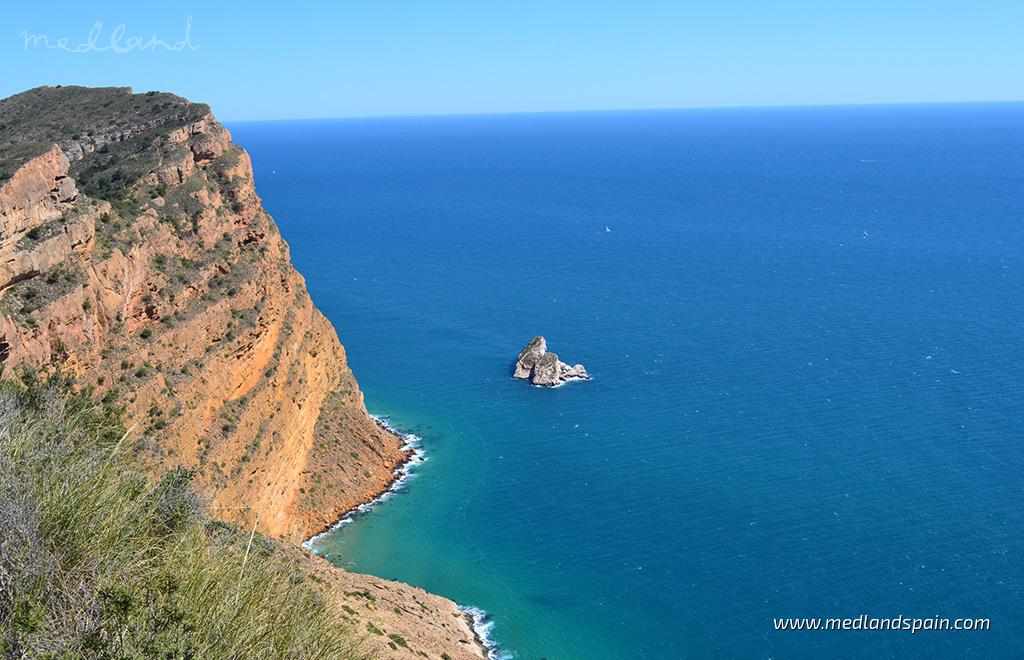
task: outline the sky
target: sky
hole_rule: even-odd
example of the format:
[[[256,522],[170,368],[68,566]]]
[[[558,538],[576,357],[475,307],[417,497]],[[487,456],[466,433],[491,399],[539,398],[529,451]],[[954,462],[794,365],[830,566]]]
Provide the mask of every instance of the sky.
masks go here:
[[[165,90],[210,104],[222,121],[367,116],[697,107],[1024,100],[1024,1],[785,0],[759,1],[468,0],[464,2],[381,0],[318,2],[104,2],[15,2],[0,0],[0,98],[40,85],[132,86],[136,91]]]

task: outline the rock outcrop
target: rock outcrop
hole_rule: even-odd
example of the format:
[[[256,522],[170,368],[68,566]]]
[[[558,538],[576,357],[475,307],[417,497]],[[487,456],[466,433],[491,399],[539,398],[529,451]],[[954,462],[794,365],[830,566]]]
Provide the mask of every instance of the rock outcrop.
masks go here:
[[[540,357],[547,353],[546,339],[542,336],[536,336],[527,343],[518,356],[514,369],[513,377],[520,379],[530,379],[534,366]]]
[[[406,454],[401,439],[381,428],[368,414],[334,328],[312,303],[302,277],[291,265],[288,247],[255,191],[250,161],[206,106],[163,93],[133,94],[129,89],[38,88],[0,101],[0,369],[9,372],[27,365],[43,372],[69,373],[110,404],[124,409],[136,448],[155,475],[178,465],[194,470],[193,484],[212,515],[287,541],[303,540],[330,526],[343,513],[385,491]],[[452,656],[479,656],[478,647],[459,644]],[[416,593],[399,585],[377,581],[393,594]]]
[[[558,355],[552,352],[548,352],[546,340],[543,336],[536,336],[527,343],[520,353],[514,366],[513,377],[520,379],[528,379],[534,385],[549,387],[554,387],[573,380],[588,380],[589,376],[582,363],[571,366],[559,360]]]

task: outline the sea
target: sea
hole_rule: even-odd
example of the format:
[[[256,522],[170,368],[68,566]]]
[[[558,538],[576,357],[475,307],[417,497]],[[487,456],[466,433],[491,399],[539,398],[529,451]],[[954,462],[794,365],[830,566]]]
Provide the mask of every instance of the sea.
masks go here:
[[[423,456],[399,490],[311,545],[339,567],[411,583],[488,614],[482,626],[499,647],[494,656],[537,659],[1021,657],[1024,645],[1024,104],[1006,103],[525,114],[234,123],[227,126],[253,159],[257,191],[277,222],[315,302],[336,328],[372,413],[418,440]],[[537,334],[566,362],[585,364],[593,379],[548,390],[510,377],[519,349]],[[777,630],[776,618],[861,618],[988,621],[968,630]]]

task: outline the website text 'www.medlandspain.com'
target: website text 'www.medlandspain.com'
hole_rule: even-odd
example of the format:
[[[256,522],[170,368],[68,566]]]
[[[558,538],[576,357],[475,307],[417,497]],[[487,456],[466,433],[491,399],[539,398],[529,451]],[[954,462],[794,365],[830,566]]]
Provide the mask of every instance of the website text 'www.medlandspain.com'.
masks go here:
[[[853,618],[781,618],[773,619],[774,629],[778,631],[904,631],[913,634],[924,631],[981,631],[990,629],[990,618],[945,618],[941,617],[921,618],[898,616],[885,618],[861,615]]]

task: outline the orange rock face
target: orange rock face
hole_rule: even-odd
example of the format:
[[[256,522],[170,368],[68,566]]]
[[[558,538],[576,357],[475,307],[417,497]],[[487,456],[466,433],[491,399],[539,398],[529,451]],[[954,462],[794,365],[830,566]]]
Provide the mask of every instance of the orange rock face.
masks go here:
[[[187,117],[197,107],[175,97],[175,113],[160,110],[164,102],[128,95],[137,113],[150,112],[145,122],[109,133],[98,131],[71,144],[55,144],[22,164],[0,186],[0,357],[7,370],[24,363],[46,370],[63,369],[125,408],[133,439],[155,471],[181,465],[195,470],[194,483],[215,516],[257,528],[267,535],[292,540],[309,537],[330,525],[341,513],[385,490],[403,456],[400,439],[382,430],[368,415],[334,328],[311,302],[302,277],[291,266],[287,246],[255,193],[249,158],[209,112]]]

